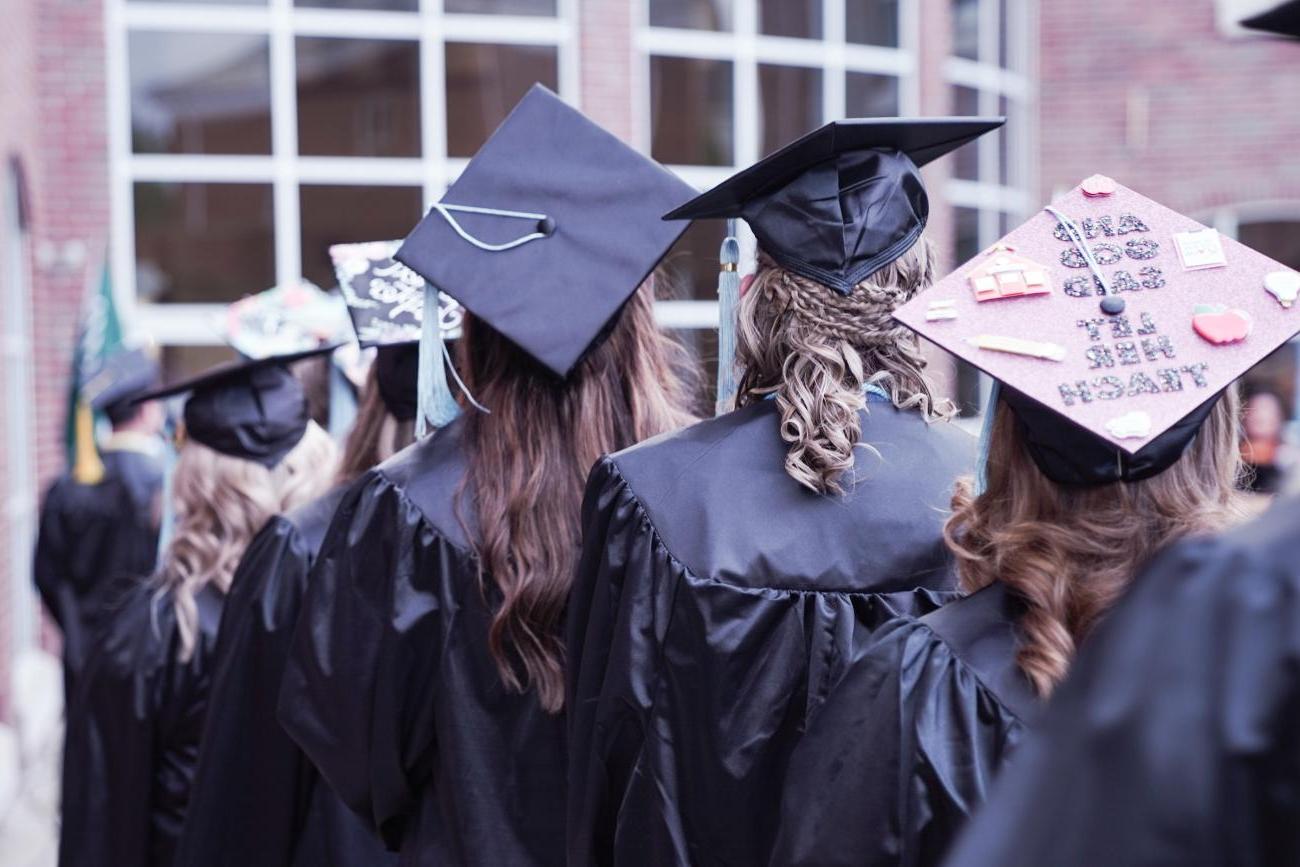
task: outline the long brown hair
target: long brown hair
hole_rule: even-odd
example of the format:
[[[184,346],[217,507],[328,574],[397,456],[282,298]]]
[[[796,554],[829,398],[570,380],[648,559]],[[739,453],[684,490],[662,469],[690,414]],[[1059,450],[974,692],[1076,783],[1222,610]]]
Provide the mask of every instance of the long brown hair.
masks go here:
[[[370,365],[354,425],[346,440],[338,469],[337,480],[340,484],[350,482],[414,441],[414,420],[398,420],[389,410],[382,397],[378,381],[378,362]]]
[[[655,326],[650,281],[634,294],[616,318],[607,337],[585,356],[566,380],[561,380],[484,322],[466,314],[459,363],[471,392],[491,413],[470,413],[465,431],[469,470],[461,493],[472,492],[477,519],[477,552],[486,596],[489,580],[500,596],[487,639],[503,682],[514,691],[536,688],[543,709],[553,713],[562,709],[564,692],[563,646],[558,630],[575,569],[580,540],[580,506],[587,475],[600,456],[692,422],[682,349]]]
[[[952,405],[936,396],[916,334],[890,318],[895,309],[931,284],[933,277],[933,251],[924,237],[902,256],[861,283],[848,296],[784,269],[760,250],[755,280],[739,305],[736,359],[742,370],[737,402],[741,407],[774,395],[781,418],[780,435],[789,445],[785,466],[790,477],[818,494],[841,494],[840,478],[854,466],[856,448],[874,449],[861,441],[861,411],[867,406],[863,389],[869,382],[884,390],[898,408],[919,410],[926,419],[951,415]]]
[[[986,491],[976,496],[972,478],[959,480],[944,535],[956,558],[962,590],[972,592],[1000,580],[1024,603],[1018,663],[1040,695],[1047,696],[1066,673],[1076,647],[1152,555],[1181,536],[1217,531],[1247,515],[1239,489],[1242,467],[1238,450],[1240,405],[1235,388],[1230,388],[1220,399],[1180,459],[1162,473],[1141,481],[1082,487],[1059,486],[1041,472],[1029,454],[1013,413],[1002,401],[997,404],[988,446]]]

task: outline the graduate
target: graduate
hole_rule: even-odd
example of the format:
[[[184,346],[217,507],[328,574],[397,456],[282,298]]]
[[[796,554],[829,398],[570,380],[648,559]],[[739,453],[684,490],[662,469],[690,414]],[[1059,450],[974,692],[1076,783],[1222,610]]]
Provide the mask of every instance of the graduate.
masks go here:
[[[945,534],[965,597],[925,616],[893,623],[858,657],[796,751],[773,865],[938,865],[1071,665],[1081,643],[1108,645],[1098,625],[1145,564],[1180,538],[1205,538],[1245,518],[1236,378],[1300,331],[1300,322],[1268,288],[1285,269],[1277,263],[1101,176],[1094,175],[897,313],[899,320],[988,373],[999,383],[986,434],[982,478],[959,483]],[[1081,766],[1056,778],[1074,809],[1111,815],[1145,784],[1138,775],[1128,779],[1135,789],[1080,788],[1090,771]],[[1016,836],[1065,844],[1054,814],[1017,824]],[[1134,695],[1167,695],[1168,681],[1154,669],[1133,681]],[[1055,847],[1025,859],[991,859],[987,864],[1066,864]],[[1075,864],[1114,865],[1111,851],[1092,850]],[[1148,651],[1171,641],[1171,635],[1142,629]],[[1097,761],[1129,761],[1121,752],[1102,758],[1109,736],[1099,731]],[[1178,740],[1172,714],[1160,739]]]
[[[689,422],[686,389],[674,366],[679,353],[654,322],[651,272],[685,226],[661,222],[660,215],[693,192],[667,170],[631,149],[541,86],[532,88],[397,252],[397,258],[466,308],[458,366],[469,408],[458,418],[367,474],[345,494],[311,575],[280,698],[280,720],[333,788],[410,865],[563,865],[565,805],[562,618],[580,546],[579,509],[585,475],[600,455]],[[421,360],[421,414],[437,426],[456,416],[442,348],[426,317]]]
[[[363,391],[360,409],[343,451],[335,487],[317,500],[271,518],[249,545],[235,573],[222,616],[213,662],[210,707],[177,863],[193,867],[228,865],[235,867],[366,867],[388,863],[389,857],[382,844],[319,778],[314,768],[282,730],[276,718],[276,704],[284,666],[310,568],[348,483],[413,441],[417,391],[418,347],[423,311],[423,280],[392,259],[397,242],[334,246],[331,251],[359,344],[377,349]],[[460,309],[448,300],[435,311],[445,339],[460,336]]]
[[[158,380],[158,364],[141,349],[129,349],[113,354],[86,384],[85,392],[92,409],[108,417],[113,434],[98,448],[103,471],[97,481],[79,480],[73,471],[53,482],[43,501],[33,565],[35,584],[45,604],[62,631],[65,680],[69,700],[75,676],[85,665],[87,648],[98,623],[98,615],[116,578],[149,574],[153,569],[157,552],[163,471],[162,409],[156,401],[135,402],[135,398],[153,388]]]
[[[171,482],[176,525],[155,573],[134,585],[111,613],[90,652],[68,716],[59,864],[69,867],[171,867],[185,815],[208,701],[218,623],[235,568],[250,538],[272,516],[318,497],[331,481],[336,449],[327,434],[308,419],[305,397],[288,364],[328,349],[221,365],[189,380],[146,394],[141,401],[185,393],[183,437]],[[237,800],[247,793],[231,792],[228,796]]]
[[[952,586],[940,533],[953,479],[973,466],[974,438],[941,420],[949,409],[935,396],[916,337],[890,318],[894,309],[931,284],[934,254],[923,234],[929,206],[919,167],[1002,125],[1002,119],[897,119],[844,121],[819,129],[672,212],[669,219],[744,217],[758,239],[758,271],[739,304],[738,332],[739,410],[606,458],[592,471],[583,512],[584,547],[568,615],[570,787],[569,864],[760,864],[770,853],[790,753],[865,633],[899,613],[928,611],[943,602]]]

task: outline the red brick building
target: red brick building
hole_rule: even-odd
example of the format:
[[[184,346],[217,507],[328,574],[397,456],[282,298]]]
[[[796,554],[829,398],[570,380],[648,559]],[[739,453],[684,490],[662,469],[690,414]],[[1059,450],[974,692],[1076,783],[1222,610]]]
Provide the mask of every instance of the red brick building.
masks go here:
[[[934,202],[931,233],[951,266],[978,252],[1059,190],[1099,171],[1300,266],[1300,46],[1236,32],[1229,23],[1265,4],[1254,0],[1126,0],[351,0],[11,0],[0,36],[0,356],[0,431],[0,719],[4,718],[11,654],[35,639],[37,619],[27,571],[37,493],[63,467],[62,416],[79,299],[106,259],[121,306],[138,334],[156,339],[174,371],[206,364],[219,353],[208,321],[214,305],[301,275],[327,285],[330,243],[399,237],[440,193],[525,88],[540,79],[619,134],[705,187],[822,121],[849,115],[1008,114],[1007,129],[927,169]],[[661,318],[707,358],[712,347],[714,264],[721,227],[701,223],[669,258],[680,290]],[[1289,398],[1296,387],[1288,350],[1265,371]],[[964,404],[978,406],[979,379],[964,373],[953,380]]]

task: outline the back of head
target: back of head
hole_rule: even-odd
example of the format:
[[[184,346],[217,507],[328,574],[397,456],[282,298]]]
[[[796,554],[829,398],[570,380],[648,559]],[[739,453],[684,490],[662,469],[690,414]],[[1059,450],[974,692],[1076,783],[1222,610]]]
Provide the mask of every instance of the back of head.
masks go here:
[[[415,422],[413,418],[400,419],[393,414],[384,398],[378,381],[379,369],[378,363],[374,363],[369,370],[354,425],[347,438],[339,464],[337,479],[340,484],[350,482],[371,468],[381,463],[414,441]]]
[[[1121,481],[1089,486],[1068,486],[1052,481],[1042,472],[1027,449],[1021,425],[1008,405],[999,401],[989,436],[985,491],[976,494],[973,479],[959,480],[944,536],[956,558],[962,589],[972,592],[995,582],[1004,583],[1022,603],[1020,666],[1040,694],[1048,695],[1065,674],[1077,645],[1152,555],[1183,535],[1215,531],[1245,516],[1238,488],[1242,471],[1238,448],[1240,404],[1234,385],[1221,396],[1187,448],[1167,470],[1140,481]]]
[[[692,422],[680,348],[658,329],[654,319],[652,290],[649,282],[638,289],[615,318],[608,333],[563,380],[481,320],[467,315],[459,365],[474,396],[491,412],[469,414],[466,431],[469,472],[464,485],[477,512],[477,545],[481,567],[499,593],[500,601],[491,626],[488,643],[504,682],[514,690],[536,689],[543,707],[554,713],[563,705],[563,649],[558,631],[580,547],[579,512],[587,473],[600,456]]]
[[[856,449],[863,445],[860,413],[866,406],[865,390],[869,384],[883,391],[898,408],[917,410],[927,418],[951,414],[949,403],[936,398],[915,333],[891,319],[892,311],[930,285],[933,278],[933,252],[925,238],[845,295],[780,266],[760,250],[757,274],[741,302],[738,319],[737,360],[743,371],[737,402],[741,407],[774,396],[781,416],[781,436],[789,445],[785,466],[791,477],[817,494],[842,493],[841,477],[853,469]]]

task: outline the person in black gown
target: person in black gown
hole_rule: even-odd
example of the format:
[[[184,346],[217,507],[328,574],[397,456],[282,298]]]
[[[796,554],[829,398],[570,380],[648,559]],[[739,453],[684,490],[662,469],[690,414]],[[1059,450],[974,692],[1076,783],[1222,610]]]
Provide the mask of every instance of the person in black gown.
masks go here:
[[[76,674],[83,668],[90,639],[97,628],[106,590],[117,578],[148,574],[153,569],[157,552],[163,471],[162,410],[157,402],[134,403],[134,399],[157,384],[158,364],[142,350],[132,348],[110,356],[101,370],[87,382],[86,395],[93,409],[104,414],[112,425],[113,433],[100,447],[103,475],[94,483],[80,481],[70,472],[53,482],[43,501],[33,562],[34,580],[42,599],[63,633],[63,655],[67,694],[70,699]]]
[[[343,451],[336,486],[317,500],[271,519],[252,540],[234,576],[223,612],[214,656],[210,707],[177,862],[192,867],[227,865],[237,867],[368,867],[392,860],[381,843],[335,795],[280,726],[275,714],[279,688],[310,569],[348,484],[413,441],[422,296],[418,279],[391,259],[392,244],[335,246],[333,252],[350,266],[338,273],[360,345],[377,348],[363,391],[360,409]],[[441,318],[445,338],[459,335],[459,316],[445,309]]]
[[[973,466],[974,438],[943,421],[915,336],[890,320],[891,311],[931,283],[933,254],[923,232],[929,207],[918,167],[1001,125],[1001,119],[888,119],[843,121],[813,132],[668,215],[671,219],[744,216],[759,240],[758,272],[740,302],[738,322],[739,410],[602,459],[592,473],[583,509],[584,547],[568,615],[570,787],[568,842],[570,865],[760,864],[769,855],[790,753],[865,633],[898,614],[931,610],[952,590],[940,533],[953,479]]]
[[[1192,222],[1123,188],[1099,196],[1090,178],[902,310],[898,317],[950,351],[966,352],[1000,383],[986,440],[982,480],[959,483],[945,533],[965,597],[931,614],[891,624],[860,654],[796,751],[773,865],[938,865],[1034,722],[1042,702],[1065,676],[1079,644],[1107,641],[1093,630],[1150,558],[1183,537],[1203,538],[1246,518],[1242,465],[1238,448],[1240,405],[1233,380],[1300,328],[1263,289],[1263,276],[1278,263],[1226,241],[1223,267],[1182,272],[1168,227],[1188,232]],[[1073,286],[1077,251],[1088,264],[1108,257],[1103,218],[1125,215],[1125,248],[1143,253],[1148,266],[1179,275],[1177,285],[1119,290],[1123,279],[1101,266],[1085,277],[1108,281],[1103,296],[1067,292],[1025,293],[1012,277],[1047,286]],[[1193,329],[1205,323],[1170,312],[1169,293],[1205,298],[1212,285],[1219,300],[1250,312],[1255,330],[1232,355]],[[973,329],[992,327],[1005,336],[1051,337],[1061,352],[1044,357],[1008,352],[1045,346],[965,349]],[[936,298],[954,299],[951,319],[927,320]],[[989,275],[1010,275],[997,283],[1011,288],[1004,297],[983,297]],[[1093,239],[1072,240],[1065,219],[1073,226],[1092,226]],[[1046,820],[1027,834],[1055,836],[1054,824]],[[1053,856],[1022,863],[1060,865]],[[1160,679],[1150,679],[1143,689],[1163,690]],[[1112,865],[1106,857],[1078,862]]]
[[[673,366],[674,346],[654,325],[650,272],[683,228],[659,220],[665,209],[691,195],[690,188],[539,86],[530,91],[400,249],[397,258],[466,307],[458,369],[478,406],[361,478],[344,496],[310,577],[280,697],[280,720],[339,796],[399,853],[402,865],[563,865],[564,859],[563,655],[559,629],[580,543],[578,519],[583,480],[599,455],[688,422],[685,390]],[[446,387],[425,387],[445,375],[436,341],[425,340],[421,412],[437,425],[447,421]]]
[[[189,391],[184,408],[184,438],[173,474],[171,504],[176,510],[176,531],[163,552],[156,572],[131,585],[113,605],[91,650],[68,713],[59,862],[66,867],[171,867],[186,811],[208,701],[217,628],[231,577],[249,539],[275,513],[297,507],[319,495],[330,480],[336,449],[326,433],[308,420],[304,392],[286,365],[313,352],[223,365],[186,382],[149,393],[150,400]]]

